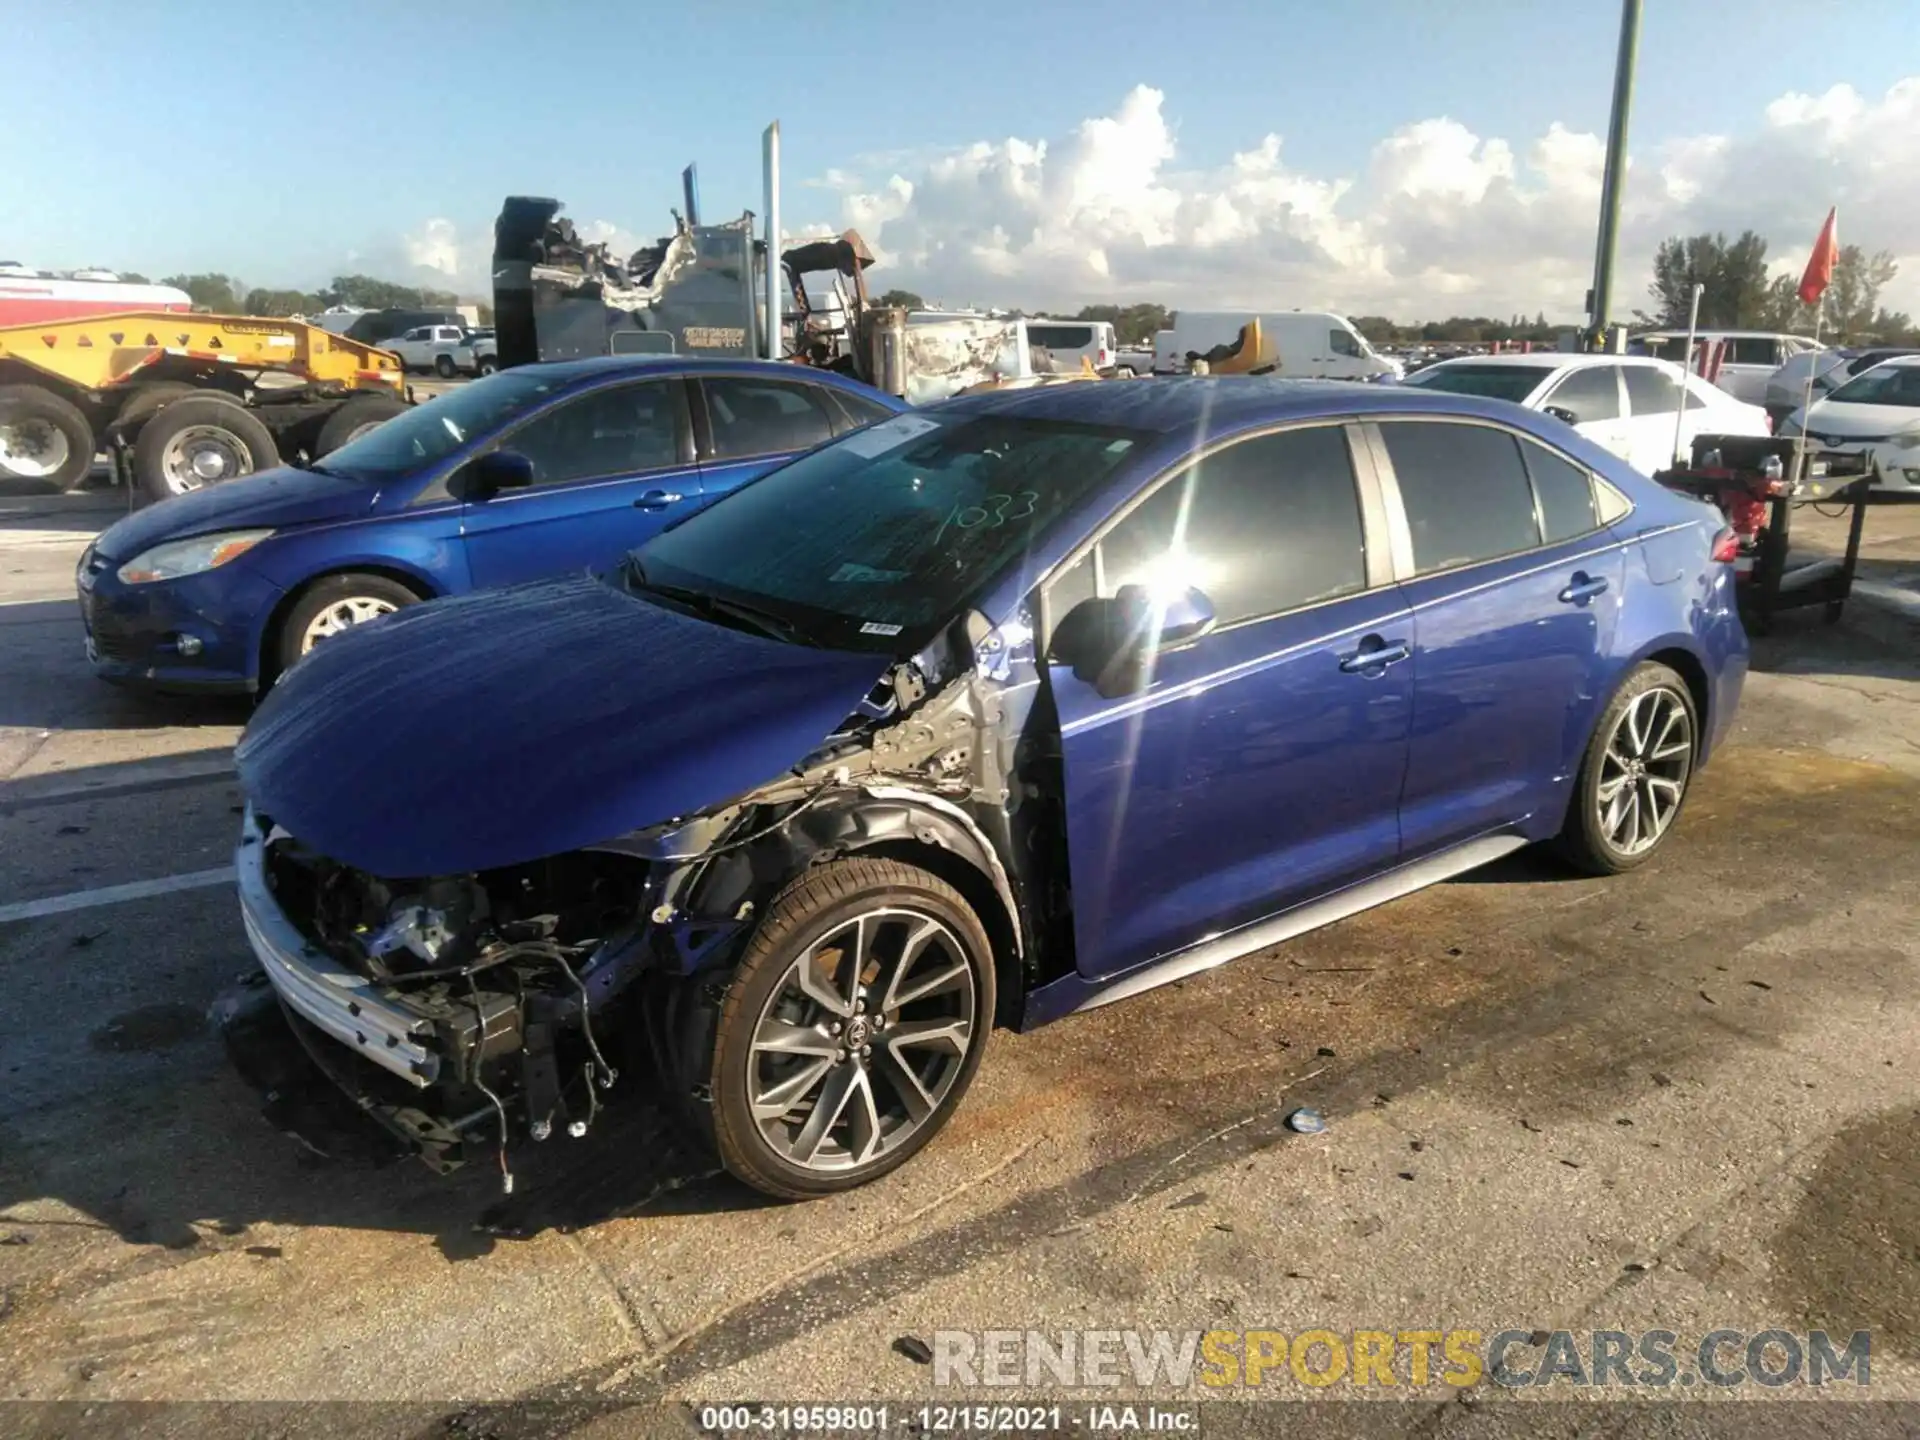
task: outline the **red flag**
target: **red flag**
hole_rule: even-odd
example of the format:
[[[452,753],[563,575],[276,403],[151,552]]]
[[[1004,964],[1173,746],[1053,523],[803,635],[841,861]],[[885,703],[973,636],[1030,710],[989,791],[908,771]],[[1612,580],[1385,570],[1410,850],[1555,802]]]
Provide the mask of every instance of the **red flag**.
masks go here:
[[[1816,305],[1832,279],[1837,253],[1837,207],[1831,209],[1822,227],[1798,287],[1798,296],[1803,304]]]

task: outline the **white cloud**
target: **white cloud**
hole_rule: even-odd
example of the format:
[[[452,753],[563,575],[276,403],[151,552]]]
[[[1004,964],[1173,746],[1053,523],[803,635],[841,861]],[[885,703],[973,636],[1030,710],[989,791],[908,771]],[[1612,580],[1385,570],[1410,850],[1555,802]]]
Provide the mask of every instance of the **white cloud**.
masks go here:
[[[880,184],[831,170],[816,184],[841,196],[839,223],[861,230],[886,268],[875,280],[943,299],[1059,307],[1106,300],[1157,300],[1170,305],[1324,306],[1407,318],[1520,311],[1576,320],[1590,281],[1604,146],[1599,136],[1556,125],[1525,141],[1485,136],[1449,116],[1420,120],[1384,136],[1359,175],[1318,175],[1288,165],[1282,136],[1269,133],[1213,171],[1183,171],[1162,92],[1142,84],[1126,94],[1112,114],[1087,120],[1065,137],[986,140],[896,166]],[[1920,162],[1920,76],[1871,101],[1844,85],[1817,96],[1787,94],[1756,110],[1745,128],[1636,144],[1624,208],[1614,308],[1622,315],[1644,302],[1652,251],[1663,236],[1706,229],[1759,229],[1783,269],[1798,265],[1830,203],[1840,205],[1842,240],[1894,251],[1903,269],[1886,300],[1920,309],[1920,192],[1909,180]],[[874,174],[877,156],[856,158],[856,171]]]

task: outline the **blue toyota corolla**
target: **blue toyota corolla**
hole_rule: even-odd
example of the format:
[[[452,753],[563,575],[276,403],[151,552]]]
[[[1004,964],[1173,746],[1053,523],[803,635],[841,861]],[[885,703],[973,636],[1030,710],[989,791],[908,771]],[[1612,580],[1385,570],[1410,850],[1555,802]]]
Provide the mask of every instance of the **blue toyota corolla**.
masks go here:
[[[192,492],[132,515],[106,530],[82,557],[76,579],[95,672],[110,680],[179,691],[254,692],[319,643],[346,628],[424,600],[607,564],[668,525],[799,451],[905,408],[901,402],[838,375],[767,363],[631,357],[530,366],[500,373],[411,409],[305,468],[284,468]]]
[[[884,421],[802,456],[639,547],[617,573],[482,592],[403,614],[316,651],[267,696],[237,752],[249,807],[238,852],[240,906],[262,970],[255,1003],[231,1002],[232,1036],[297,1034],[308,1057],[438,1166],[589,1125],[619,1089],[657,1086],[737,1176],[775,1196],[817,1196],[883,1175],[925,1145],[959,1105],[996,1022],[1032,1026],[1187,976],[1543,841],[1589,873],[1640,865],[1670,838],[1694,778],[1732,722],[1747,664],[1727,536],[1713,510],[1665,491],[1554,419],[1501,402],[1396,388],[1222,378],[1051,387],[967,397]]]

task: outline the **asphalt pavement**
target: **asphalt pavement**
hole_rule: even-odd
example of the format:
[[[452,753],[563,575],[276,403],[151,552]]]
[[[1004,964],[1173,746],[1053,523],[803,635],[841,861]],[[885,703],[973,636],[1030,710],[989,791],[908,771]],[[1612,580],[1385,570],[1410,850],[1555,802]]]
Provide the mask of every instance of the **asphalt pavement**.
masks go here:
[[[130,696],[95,681],[84,660],[70,576],[85,539],[118,513],[112,493],[0,501],[0,1243],[0,1382],[13,1400],[411,1400],[441,1420],[486,1400],[639,1405],[736,1399],[1004,1398],[1005,1392],[938,1390],[918,1347],[940,1331],[1108,1329],[1447,1330],[1871,1330],[1873,1398],[1920,1397],[1920,906],[1920,648],[1897,614],[1862,608],[1835,627],[1795,614],[1761,645],[1734,741],[1703,774],[1672,844],[1655,864],[1615,880],[1576,879],[1530,853],[1178,985],[1027,1035],[996,1034],[973,1092],[944,1136],[904,1171],[852,1195],[795,1207],[768,1204],[718,1175],[639,1097],[606,1129],[530,1151],[510,1197],[484,1167],[443,1180],[412,1164],[373,1169],[319,1159],[267,1125],[206,1028],[206,1005],[251,963],[225,872],[241,800],[227,759],[247,707]],[[1393,1422],[1435,1433],[1464,1412],[1451,1387],[1430,1385]],[[1609,1405],[1568,1420],[1568,1433],[1618,1433]],[[1294,1134],[1283,1117],[1304,1104],[1327,1116],[1325,1134]],[[1283,1379],[1259,1393],[1294,1400],[1327,1394]],[[1897,582],[1897,547],[1875,555]]]

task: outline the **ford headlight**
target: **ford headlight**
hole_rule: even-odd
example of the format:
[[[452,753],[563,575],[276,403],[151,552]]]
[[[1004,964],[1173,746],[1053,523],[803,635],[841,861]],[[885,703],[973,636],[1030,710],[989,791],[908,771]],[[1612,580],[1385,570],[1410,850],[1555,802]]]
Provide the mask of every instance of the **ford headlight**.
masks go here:
[[[190,576],[224,565],[274,534],[270,528],[216,533],[161,544],[147,549],[120,567],[118,577],[124,583],[139,584]]]

